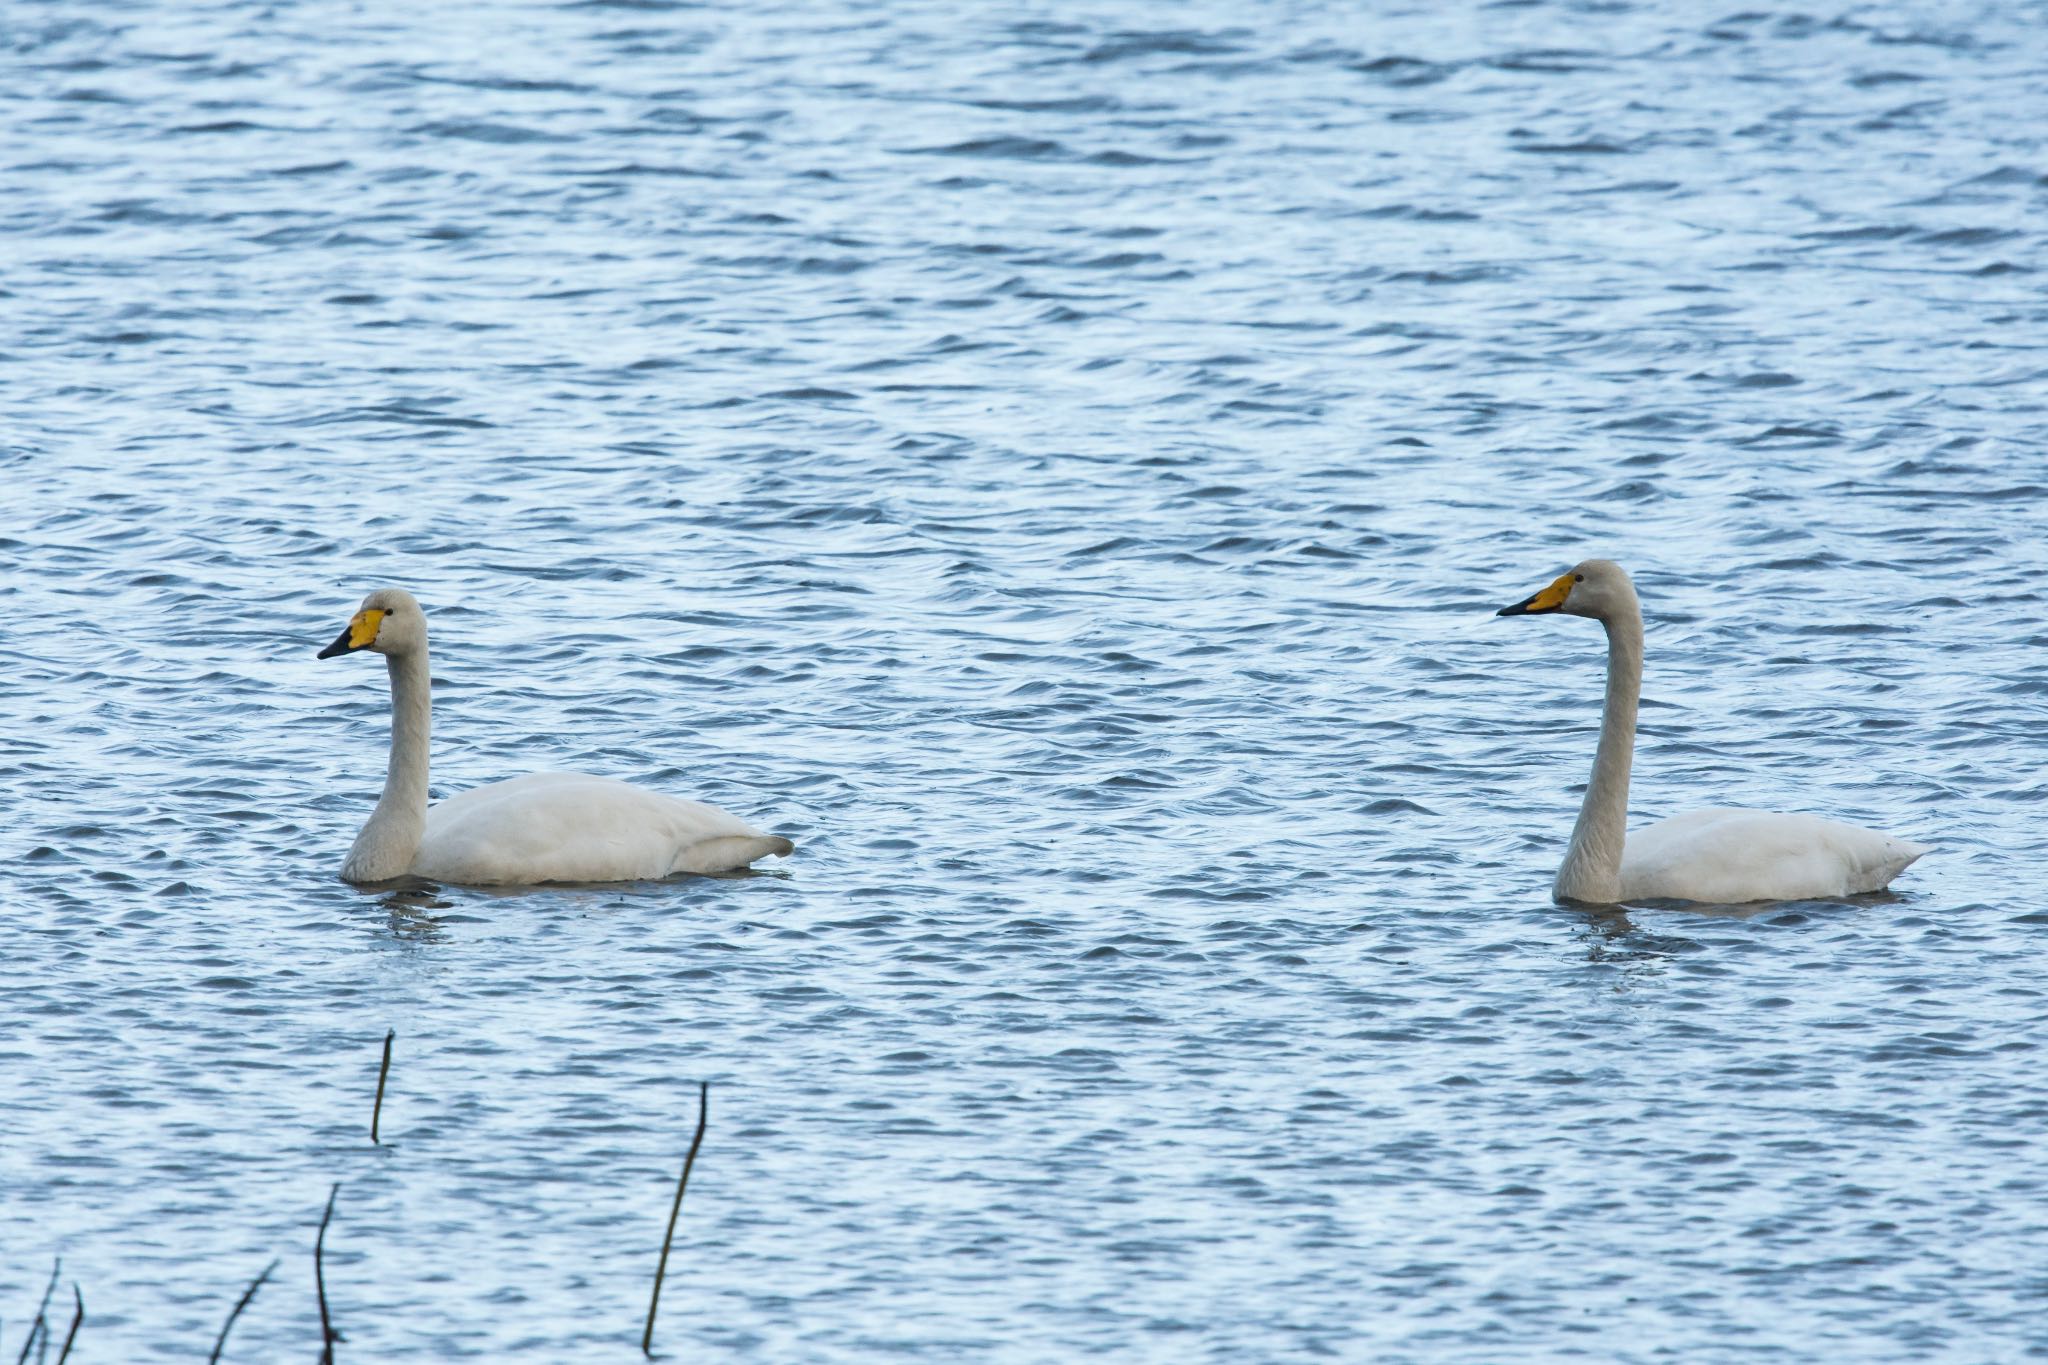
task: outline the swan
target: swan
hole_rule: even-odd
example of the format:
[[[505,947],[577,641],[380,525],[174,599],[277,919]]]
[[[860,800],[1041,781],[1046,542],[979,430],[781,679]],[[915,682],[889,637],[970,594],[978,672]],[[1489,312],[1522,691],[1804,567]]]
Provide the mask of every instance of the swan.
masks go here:
[[[1526,599],[1496,612],[1503,617],[1561,613],[1594,618],[1603,624],[1609,640],[1609,665],[1600,739],[1584,801],[1553,889],[1556,899],[1602,904],[1650,898],[1719,903],[1834,898],[1882,890],[1930,847],[1816,816],[1735,809],[1706,809],[1668,818],[1628,834],[1625,829],[1643,658],[1643,623],[1637,595],[1626,572],[1612,561],[1589,558]]]
[[[399,588],[373,591],[337,638],[317,655],[321,660],[368,649],[386,656],[393,702],[391,749],[383,794],[341,866],[341,879],[354,883],[381,882],[408,875],[457,884],[482,885],[649,880],[680,872],[707,873],[738,869],[763,856],[791,854],[793,845],[713,806],[662,795],[617,780],[571,772],[542,772],[486,785],[428,807],[430,680],[425,616],[414,596]]]

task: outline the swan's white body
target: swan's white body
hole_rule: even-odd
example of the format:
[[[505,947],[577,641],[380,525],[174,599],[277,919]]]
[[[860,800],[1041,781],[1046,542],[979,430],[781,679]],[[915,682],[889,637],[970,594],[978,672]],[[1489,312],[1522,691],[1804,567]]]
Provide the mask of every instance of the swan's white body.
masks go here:
[[[1592,775],[1554,890],[1557,899],[1599,903],[1658,898],[1717,903],[1833,898],[1881,890],[1929,849],[1917,843],[1815,816],[1736,809],[1707,809],[1665,819],[1628,835],[1625,828],[1643,658],[1643,626],[1639,603],[1625,571],[1610,561],[1589,559],[1502,616],[1561,612],[1600,619],[1609,639],[1608,677],[1602,727]]]
[[[430,806],[411,870],[415,876],[461,884],[616,881],[658,879],[680,872],[711,873],[735,869],[763,856],[792,852],[790,841],[764,833],[722,809],[642,789],[614,779],[571,772],[542,772],[482,786]]]
[[[790,840],[764,833],[722,809],[645,790],[613,779],[568,772],[544,772],[482,786],[429,807],[427,803],[431,719],[425,621],[416,601],[398,589],[373,592],[347,630],[320,657],[370,648],[386,655],[393,700],[392,743],[384,793],[344,861],[340,876],[349,882],[378,882],[409,875],[470,886],[659,879],[679,872],[708,873],[738,869],[761,857],[792,853]]]
[[[1620,873],[1620,899],[1668,898],[1728,904],[1765,900],[1829,899],[1881,890],[1929,849],[1924,846],[1863,828],[1811,815],[1711,807],[1653,823],[1627,836]]]

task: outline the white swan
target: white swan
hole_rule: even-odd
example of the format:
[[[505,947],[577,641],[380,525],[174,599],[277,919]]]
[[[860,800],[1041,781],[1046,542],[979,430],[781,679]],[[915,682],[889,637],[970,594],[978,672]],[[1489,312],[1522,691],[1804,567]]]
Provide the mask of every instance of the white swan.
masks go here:
[[[383,589],[369,594],[345,630],[316,656],[323,659],[367,649],[386,655],[393,702],[392,738],[385,790],[342,865],[341,879],[357,883],[385,881],[409,874],[450,883],[475,885],[626,881],[663,878],[677,872],[707,873],[737,869],[763,856],[791,854],[792,842],[763,832],[717,807],[650,792],[616,780],[568,772],[539,773],[487,785],[428,807],[430,688],[426,622],[418,602],[404,590]]]
[[[1626,835],[1625,828],[1643,657],[1643,619],[1629,576],[1613,561],[1592,559],[1578,565],[1529,598],[1495,613],[1502,617],[1565,612],[1601,621],[1609,639],[1609,665],[1602,727],[1592,774],[1566,856],[1553,884],[1556,899],[1608,904],[1634,899],[1663,898],[1729,904],[1756,901],[1832,898],[1880,890],[1930,848],[1863,828],[1806,815],[1712,808],[1670,818]]]

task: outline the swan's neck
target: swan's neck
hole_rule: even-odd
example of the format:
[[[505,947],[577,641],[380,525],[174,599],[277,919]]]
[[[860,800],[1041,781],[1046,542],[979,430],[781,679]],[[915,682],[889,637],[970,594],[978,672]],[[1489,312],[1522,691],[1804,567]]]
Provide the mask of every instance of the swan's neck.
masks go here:
[[[384,791],[374,811],[360,832],[343,867],[343,878],[355,882],[381,881],[401,876],[410,870],[423,835],[428,801],[430,727],[430,670],[425,645],[416,650],[386,656],[393,703],[391,745]]]
[[[1608,673],[1601,732],[1592,772],[1566,856],[1555,880],[1554,893],[1559,899],[1612,904],[1621,898],[1621,870],[1624,851],[1630,777],[1640,694],[1643,653],[1643,626],[1639,608],[1633,603],[1603,622],[1609,641]]]

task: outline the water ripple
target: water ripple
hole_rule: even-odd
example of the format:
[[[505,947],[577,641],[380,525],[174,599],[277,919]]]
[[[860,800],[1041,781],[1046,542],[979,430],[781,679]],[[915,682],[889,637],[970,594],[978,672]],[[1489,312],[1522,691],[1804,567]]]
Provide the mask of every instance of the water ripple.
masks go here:
[[[0,392],[0,797],[13,818],[0,938],[15,984],[0,1029],[0,1319],[11,1349],[57,1253],[95,1307],[79,1341],[109,1360],[190,1356],[271,1256],[289,1264],[238,1324],[231,1355],[289,1357],[317,1315],[302,1264],[329,1181],[345,1181],[326,1265],[348,1347],[376,1360],[613,1360],[632,1346],[699,1077],[714,1106],[663,1303],[669,1349],[765,1359],[1155,1357],[2011,1359],[2033,1349],[2044,1228],[2027,1196],[2048,1110],[2037,1098],[2042,663],[2043,249],[2048,190],[2039,17],[1985,4],[1729,14],[1568,1],[1400,8],[1183,6],[1168,27],[1129,6],[732,10],[656,0],[490,7],[179,8],[141,0],[103,17],[19,12],[4,42],[8,384]],[[436,795],[534,767],[580,766],[719,802],[797,840],[796,860],[752,875],[510,895],[422,885],[367,895],[332,877],[380,782],[386,702],[378,669],[312,659],[365,589],[410,584],[436,623]],[[1598,633],[1487,617],[1592,550],[1632,564],[1652,619],[1637,814],[1718,802],[1821,810],[1937,843],[1892,895],[1710,917],[1672,906],[1566,911],[1547,896],[1598,721]],[[384,1029],[399,1032],[381,1150],[362,1139]]]

